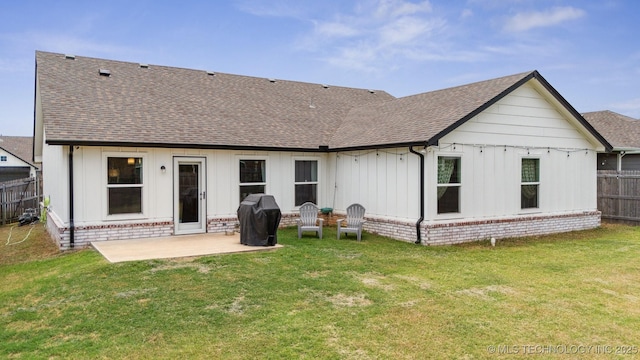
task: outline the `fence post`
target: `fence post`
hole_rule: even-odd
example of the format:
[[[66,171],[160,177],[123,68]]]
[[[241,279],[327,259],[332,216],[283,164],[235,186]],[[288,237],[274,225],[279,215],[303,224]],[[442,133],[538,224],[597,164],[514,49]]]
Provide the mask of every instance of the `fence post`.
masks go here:
[[[7,208],[8,204],[5,198],[6,198],[6,185],[2,183],[2,190],[0,196],[0,203],[1,207],[0,210],[2,213],[2,225],[6,225],[6,218]]]

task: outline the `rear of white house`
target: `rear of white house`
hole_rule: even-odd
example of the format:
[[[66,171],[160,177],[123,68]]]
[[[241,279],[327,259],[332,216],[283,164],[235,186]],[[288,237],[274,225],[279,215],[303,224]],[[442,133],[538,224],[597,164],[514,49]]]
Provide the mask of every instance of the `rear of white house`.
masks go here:
[[[293,225],[299,205],[308,200],[341,214],[353,202],[366,207],[366,230],[405,241],[439,244],[595,228],[601,221],[596,206],[596,153],[611,147],[536,71],[398,99],[384,92],[258,78],[37,52],[35,157],[42,161],[45,197],[50,197],[48,229],[62,248],[86,245],[90,242],[223,231],[237,227],[236,211],[242,198],[251,193],[273,194],[283,213],[281,225]]]

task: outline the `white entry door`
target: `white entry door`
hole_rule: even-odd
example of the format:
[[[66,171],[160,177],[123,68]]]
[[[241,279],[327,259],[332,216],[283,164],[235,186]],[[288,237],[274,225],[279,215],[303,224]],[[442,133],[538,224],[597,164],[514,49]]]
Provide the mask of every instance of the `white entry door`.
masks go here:
[[[202,233],[206,232],[206,163],[205,158],[193,157],[174,157],[173,171],[174,175],[174,230],[175,234],[185,234]]]

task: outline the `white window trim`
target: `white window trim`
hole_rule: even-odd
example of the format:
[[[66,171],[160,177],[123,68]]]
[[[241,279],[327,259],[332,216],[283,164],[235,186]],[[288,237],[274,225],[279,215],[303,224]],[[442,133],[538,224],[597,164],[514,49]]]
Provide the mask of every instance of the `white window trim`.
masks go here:
[[[269,188],[268,184],[269,182],[269,162],[267,156],[241,155],[237,155],[234,168],[235,168],[235,177],[237,186],[235,187],[234,196],[234,201],[239,207],[240,187],[243,186],[250,186],[263,185],[265,188],[265,193],[268,194]],[[265,182],[261,182],[243,183],[240,182],[240,161],[244,160],[253,161],[265,161]]]
[[[462,182],[458,183],[438,184],[438,157],[459,158],[460,160],[461,181],[465,172],[463,171],[464,165],[464,154],[461,152],[440,152],[435,154],[433,168],[433,172],[435,175],[435,179],[436,189],[434,195],[435,202],[434,205],[434,213],[437,220],[447,220],[463,218],[463,205],[464,199]],[[437,189],[440,187],[459,187],[459,212],[451,213],[438,213],[438,204]]]
[[[322,207],[320,203],[322,198],[321,197],[321,173],[322,166],[321,157],[293,157],[292,162],[292,177],[294,185],[293,186],[293,199],[294,209],[299,209],[301,205],[295,206],[295,189],[296,185],[305,185],[316,184],[316,197],[318,201],[318,204],[316,204],[319,208]],[[317,161],[317,180],[314,182],[295,182],[295,165],[296,161]]]
[[[139,220],[148,218],[148,210],[147,206],[148,202],[148,177],[150,173],[148,169],[148,160],[147,153],[139,152],[103,152],[102,155],[102,207],[103,221]],[[128,158],[132,157],[137,158],[142,158],[142,184],[131,184],[115,186],[108,184],[108,157]],[[108,208],[108,189],[111,187],[142,187],[142,213],[120,214],[110,215]]]
[[[518,189],[518,195],[517,197],[518,201],[517,208],[519,209],[519,213],[524,214],[541,213],[541,183],[540,179],[542,178],[542,162],[540,156],[521,156],[519,161],[518,172],[518,180],[519,184]],[[527,208],[522,208],[521,200],[522,192],[522,185],[538,185],[538,202],[537,207]],[[525,159],[533,159],[538,160],[538,182],[522,182],[522,161]]]

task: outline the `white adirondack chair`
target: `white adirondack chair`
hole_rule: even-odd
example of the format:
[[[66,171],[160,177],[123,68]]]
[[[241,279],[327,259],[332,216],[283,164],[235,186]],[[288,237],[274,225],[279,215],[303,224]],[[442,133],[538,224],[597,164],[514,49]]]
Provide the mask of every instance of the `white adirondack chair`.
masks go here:
[[[337,235],[338,239],[340,239],[342,233],[344,233],[346,237],[348,233],[356,233],[358,242],[360,241],[362,232],[362,226],[366,221],[364,219],[365,209],[362,205],[358,204],[351,204],[347,209],[347,219],[337,219],[337,228],[338,226]],[[342,226],[342,222],[346,220],[346,226]]]
[[[306,202],[300,206],[300,218],[296,220],[298,228],[298,238],[302,238],[302,231],[315,231],[321,240],[322,238],[323,223],[324,219],[318,217],[318,208],[315,204],[310,202]]]

